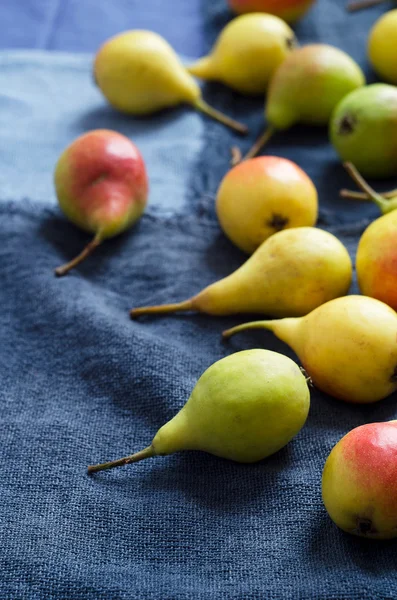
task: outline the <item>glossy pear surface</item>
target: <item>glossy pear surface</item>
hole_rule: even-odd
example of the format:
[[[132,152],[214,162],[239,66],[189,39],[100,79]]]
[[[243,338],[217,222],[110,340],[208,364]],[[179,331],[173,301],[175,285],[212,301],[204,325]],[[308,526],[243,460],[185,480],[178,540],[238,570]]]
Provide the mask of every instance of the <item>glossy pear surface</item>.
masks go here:
[[[367,296],[375,298],[384,302],[397,311],[397,210],[376,219],[366,230],[359,241],[356,259],[356,270],[360,291]]]
[[[187,73],[178,57],[170,45],[159,35],[151,31],[139,30],[134,30],[122,33],[111,38],[102,45],[95,58],[94,71],[96,82],[107,99],[114,107],[120,111],[136,115],[146,115],[162,109],[185,103],[194,104],[201,95],[199,87],[192,77]]]
[[[330,122],[330,139],[342,160],[352,162],[365,177],[381,178],[397,175],[397,87],[386,84],[373,84],[355,91],[344,98],[335,109]]]
[[[397,421],[379,423],[370,423],[353,429],[334,446],[325,464],[322,480],[322,494],[324,503],[329,515],[336,525],[348,533],[373,539],[389,539],[397,537]]]
[[[228,0],[232,10],[239,14],[254,12],[263,12],[276,15],[286,21],[291,23],[302,17],[314,3],[316,0]]]
[[[203,79],[219,81],[239,92],[245,94],[265,94],[271,77],[277,68],[297,45],[297,41],[291,28],[281,19],[272,15],[260,13],[239,16],[228,23],[219,36],[210,54],[193,64],[189,69],[190,73]]]
[[[54,176],[56,192],[60,207],[69,220],[82,229],[91,233],[100,233],[101,239],[112,237],[131,227],[143,213],[146,205],[148,193],[148,181],[144,161],[137,147],[125,136],[117,132],[109,130],[94,130],[79,137],[64,150],[57,163]]]
[[[266,110],[266,117],[270,125],[276,129],[286,129],[297,123],[312,125],[327,125],[333,110],[340,100],[349,93],[365,84],[365,77],[359,66],[349,55],[335,47],[323,44],[315,44],[305,46],[292,52],[277,70],[271,82],[269,89]]]
[[[312,226],[316,223],[318,211],[318,195],[315,187],[308,175],[293,162],[283,158],[268,156],[264,156],[244,161],[228,172],[221,183],[217,193],[216,211],[222,230],[233,243],[245,252],[251,254],[270,236],[284,229],[306,226]]]
[[[368,51],[369,59],[374,69],[381,79],[397,86],[397,8],[386,13],[376,22],[371,31],[368,43]]]
[[[218,316],[242,313],[259,313],[271,316],[298,316],[306,314],[316,307],[333,298],[346,294],[350,286],[352,275],[352,266],[348,252],[341,242],[333,235],[322,230],[310,227],[302,227],[278,232],[266,240],[240,268],[229,276],[209,286],[192,298],[179,304],[134,309],[131,313],[132,318],[144,314],[154,314],[188,310],[192,310]]]
[[[280,450],[301,430],[307,418],[310,402],[310,394],[305,376],[294,362],[283,355],[265,350],[258,349],[239,352],[220,360],[209,367],[199,379],[188,401],[178,414],[158,431],[149,447],[135,455],[89,469],[90,472],[119,466],[154,456],[166,455],[183,450],[201,450],[220,457],[243,463],[257,462]]]
[[[316,387],[334,397],[351,403],[372,403],[387,397],[397,389],[397,314],[389,306],[373,298],[352,295],[327,302],[303,318],[246,323],[223,333],[226,338],[238,332],[256,328],[264,328],[272,331],[293,349]]]

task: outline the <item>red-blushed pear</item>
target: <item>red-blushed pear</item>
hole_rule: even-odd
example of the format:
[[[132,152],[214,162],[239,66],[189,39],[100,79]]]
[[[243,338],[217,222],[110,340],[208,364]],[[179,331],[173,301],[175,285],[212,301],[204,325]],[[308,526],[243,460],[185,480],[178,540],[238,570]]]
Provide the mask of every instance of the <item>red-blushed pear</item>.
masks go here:
[[[356,183],[370,199],[374,201],[384,214],[369,225],[361,237],[358,247],[356,258],[356,269],[359,287],[361,292],[366,295],[382,301],[397,311],[397,196],[397,191],[395,196],[387,199],[377,194],[361,176],[355,167],[350,163],[346,163],[345,167]]]
[[[66,148],[57,162],[54,179],[57,197],[60,207],[69,220],[82,229],[95,235],[93,239],[79,255],[71,261],[55,270],[56,275],[62,276],[86,259],[102,241],[115,236],[131,227],[141,216],[146,206],[148,194],[148,180],[144,161],[137,147],[125,136],[115,131],[102,129],[89,132],[79,137]]]
[[[290,23],[295,21],[303,16],[315,2],[315,0],[229,0],[229,4],[232,10],[239,14],[254,12],[263,12],[275,15]]]
[[[322,479],[322,491],[323,501],[329,515],[336,525],[346,532],[359,536],[375,539],[389,539],[397,537],[397,421],[365,424],[352,430],[334,446],[325,464]]]

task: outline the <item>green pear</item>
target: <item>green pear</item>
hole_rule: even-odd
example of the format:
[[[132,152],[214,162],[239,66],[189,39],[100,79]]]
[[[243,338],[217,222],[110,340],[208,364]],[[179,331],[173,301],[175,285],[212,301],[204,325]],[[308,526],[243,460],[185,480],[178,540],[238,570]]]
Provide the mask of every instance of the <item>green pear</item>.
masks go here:
[[[330,233],[313,227],[298,227],[277,232],[263,242],[247,261],[242,266],[229,276],[212,284],[193,297],[181,303],[133,309],[130,314],[132,318],[147,314],[159,314],[192,310],[207,314],[222,316],[241,313],[260,313],[271,316],[302,316],[327,301],[347,293],[352,280],[352,265],[347,249],[337,238]]]
[[[356,62],[348,55],[340,49],[324,44],[313,44],[297,49],[290,53],[275,73],[270,84],[265,111],[268,128],[249,151],[245,158],[251,158],[257,154],[276,130],[286,130],[298,123],[308,125],[326,126],[336,105],[349,93],[365,84],[365,76]]]
[[[373,84],[354,91],[344,98],[336,107],[330,122],[330,139],[342,160],[352,162],[365,177],[383,178],[397,175],[397,87],[386,84]]]
[[[189,399],[177,415],[159,430],[148,447],[137,453],[119,460],[88,467],[90,473],[133,463],[150,457],[167,455],[184,450],[201,450],[217,456],[243,463],[257,462],[273,454],[282,448],[298,433],[305,423],[310,406],[310,394],[306,378],[296,364],[286,356],[266,350],[257,349],[239,352],[220,360],[209,367],[199,379]]]
[[[247,127],[224,115],[210,106],[203,100],[200,88],[193,78],[186,70],[171,46],[159,35],[151,31],[133,30],[116,35],[105,42],[96,54],[94,65],[94,79],[109,103],[120,111],[138,116],[150,114],[163,109],[186,103],[241,133],[247,133]]]

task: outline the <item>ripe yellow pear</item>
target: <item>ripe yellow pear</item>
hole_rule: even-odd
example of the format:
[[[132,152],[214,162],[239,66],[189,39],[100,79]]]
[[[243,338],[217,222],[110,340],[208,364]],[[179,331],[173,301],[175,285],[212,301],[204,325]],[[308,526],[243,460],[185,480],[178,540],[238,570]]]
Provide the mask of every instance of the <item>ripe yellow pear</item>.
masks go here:
[[[372,539],[386,539],[397,538],[397,421],[365,424],[352,430],[335,445],[326,461],[322,478],[322,493],[324,505],[331,518],[342,530],[355,535]]]
[[[189,72],[193,75],[206,80],[214,80],[219,81],[239,92],[250,95],[262,94],[266,92],[268,84],[275,70],[283,62],[286,57],[297,45],[297,41],[291,28],[281,18],[260,12],[239,16],[228,23],[219,36],[210,54],[202,58],[188,68]]]
[[[150,457],[167,455],[184,450],[201,450],[217,456],[243,463],[257,462],[280,450],[300,431],[306,421],[310,404],[310,394],[305,376],[293,361],[283,355],[270,351],[257,349],[239,352],[218,361],[208,368],[200,378],[187,402],[177,415],[157,432],[150,446],[135,454],[118,460],[89,467],[90,473],[136,462]]]
[[[216,211],[221,228],[231,241],[242,250],[250,254],[256,250],[262,242],[275,233],[284,229],[315,225],[318,212],[318,194],[313,182],[305,172],[292,161],[274,156],[264,156],[241,162],[227,173],[219,187],[216,200]]]
[[[381,79],[393,84],[397,86],[397,8],[386,13],[376,22],[371,31],[368,43],[368,51],[369,59],[374,69]]]
[[[346,294],[351,284],[352,268],[350,257],[345,247],[335,236],[322,230],[310,227],[302,227],[278,232],[266,240],[239,269],[227,277],[209,286],[195,296],[183,302],[159,306],[136,308],[131,311],[131,318],[147,314],[161,314],[180,311],[195,311],[212,315],[228,315],[240,313],[260,313],[271,316],[298,316],[306,314],[316,307],[333,298]]]
[[[327,302],[303,318],[247,323],[224,332],[224,337],[229,337],[238,332],[256,328],[262,328],[270,330],[294,350],[315,386],[334,397],[351,403],[373,403],[386,397],[397,389],[397,315],[389,306],[377,300],[363,296],[352,295]]]
[[[146,115],[167,108],[186,103],[242,133],[246,133],[246,127],[212,108],[203,100],[199,86],[187,71],[170,45],[160,36],[154,32],[142,30],[133,30],[116,35],[104,43],[95,57],[94,72],[95,81],[110,104],[120,111],[138,116]]]

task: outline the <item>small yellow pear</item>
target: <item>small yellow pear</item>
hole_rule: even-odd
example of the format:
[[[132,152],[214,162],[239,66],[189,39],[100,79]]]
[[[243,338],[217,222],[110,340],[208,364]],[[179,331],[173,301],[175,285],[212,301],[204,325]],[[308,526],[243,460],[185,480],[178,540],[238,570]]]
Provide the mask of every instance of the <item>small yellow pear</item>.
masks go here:
[[[227,277],[209,286],[193,297],[183,302],[159,306],[136,308],[131,311],[131,318],[147,314],[161,314],[180,311],[193,311],[220,316],[241,313],[259,313],[271,316],[297,316],[304,315],[329,300],[348,293],[352,277],[352,264],[347,250],[337,238],[328,232],[311,227],[301,227],[281,231],[268,238],[239,269]]]
[[[135,454],[118,460],[89,467],[90,473],[137,462],[146,458],[165,455],[184,450],[200,450],[241,463],[251,463],[264,459],[282,448],[298,433],[305,423],[310,405],[310,394],[306,379],[297,365],[286,356],[270,351],[258,349],[239,352],[218,361],[208,368],[199,379],[189,399],[177,415],[157,432],[150,446]]]
[[[334,299],[319,307],[305,317],[294,319],[284,319],[272,321],[260,321],[244,324],[224,332],[223,336],[227,338],[238,332],[259,328],[268,329],[291,347],[298,356],[315,386],[334,397],[351,403],[371,403],[381,400],[397,390],[397,314],[388,306],[382,302],[368,297],[351,295],[343,298]]]
[[[147,115],[160,110],[185,103],[206,114],[241,133],[246,133],[246,127],[209,106],[203,99],[199,87],[193,78],[186,70],[171,46],[159,35],[151,31],[133,30],[116,35],[105,42],[99,50],[95,58],[94,67],[95,81],[110,104],[120,111],[138,116]]]
[[[386,13],[376,22],[371,31],[368,44],[368,53],[370,61],[374,69],[381,79],[382,79],[397,86],[397,8]]]
[[[254,13],[237,17],[228,23],[221,33],[210,54],[190,66],[188,70],[191,74],[206,80],[217,80],[239,92],[250,95],[264,94],[274,72],[287,56],[297,45],[297,40],[291,28],[280,18],[269,14],[261,13]]]

